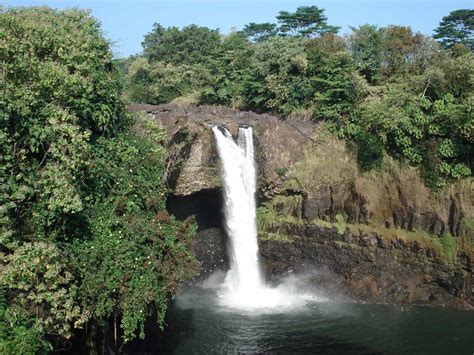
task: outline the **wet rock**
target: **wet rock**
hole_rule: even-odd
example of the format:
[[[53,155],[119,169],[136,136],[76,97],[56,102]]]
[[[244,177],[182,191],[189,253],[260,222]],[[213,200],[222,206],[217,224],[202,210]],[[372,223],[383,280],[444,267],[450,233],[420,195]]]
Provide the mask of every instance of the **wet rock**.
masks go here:
[[[472,272],[463,271],[459,264],[449,264],[438,258],[431,248],[424,251],[418,243],[408,243],[400,239],[392,241],[392,250],[380,235],[351,236],[348,232],[342,237],[338,235],[336,230],[307,224],[305,236],[297,241],[260,240],[260,250],[264,264],[269,275],[281,275],[290,269],[296,272],[324,268],[331,273],[333,282],[338,285],[336,293],[347,295],[356,300],[387,303],[445,305],[467,309],[474,305],[474,277]]]
[[[228,269],[229,265],[226,246],[226,234],[219,228],[210,228],[198,232],[193,244],[192,250],[201,264],[201,272],[197,280],[203,279],[212,273],[219,270],[224,271]]]
[[[331,191],[329,186],[321,186],[314,192],[307,193],[304,199],[303,212],[304,216],[307,220],[311,220],[315,218],[320,218],[324,219],[325,216],[330,216],[332,207],[332,198]]]

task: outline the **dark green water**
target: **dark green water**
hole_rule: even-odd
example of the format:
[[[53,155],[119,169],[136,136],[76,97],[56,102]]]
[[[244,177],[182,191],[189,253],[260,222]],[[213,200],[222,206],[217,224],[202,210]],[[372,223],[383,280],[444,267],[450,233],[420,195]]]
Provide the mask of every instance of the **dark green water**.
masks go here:
[[[186,290],[177,298],[170,310],[164,344],[160,345],[159,353],[188,354],[268,353],[281,354],[305,353],[311,354],[474,354],[474,313],[427,307],[407,307],[345,303],[328,300],[310,303],[293,310],[251,311],[245,312],[228,309],[217,304],[216,290],[194,287]]]

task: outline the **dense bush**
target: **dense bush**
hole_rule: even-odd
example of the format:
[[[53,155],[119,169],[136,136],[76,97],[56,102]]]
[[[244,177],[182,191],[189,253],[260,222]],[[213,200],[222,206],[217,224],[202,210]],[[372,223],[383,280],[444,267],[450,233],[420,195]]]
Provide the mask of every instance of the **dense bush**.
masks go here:
[[[190,239],[194,234],[194,224],[177,222],[164,211],[167,191],[163,179],[164,150],[162,133],[156,126],[144,120],[136,120],[133,125],[122,98],[121,80],[113,62],[108,41],[103,38],[98,22],[85,11],[79,10],[58,11],[47,8],[20,8],[0,12],[0,79],[0,271],[1,305],[0,348],[23,353],[34,353],[49,350],[48,340],[60,345],[74,335],[74,331],[88,323],[101,325],[103,335],[111,318],[119,321],[124,341],[143,335],[144,321],[152,314],[162,326],[169,297],[173,295],[177,283],[193,274],[195,260],[188,250]]]
[[[125,82],[126,96],[133,101],[154,104],[167,103],[178,97],[184,96],[194,92],[203,86],[207,85],[212,79],[211,74],[207,68],[199,64],[193,65],[184,64],[180,65],[174,65],[159,61],[150,63],[146,58],[137,58],[129,65],[127,78]]]
[[[470,158],[474,152],[473,147],[473,130],[474,120],[472,113],[474,83],[470,78],[474,71],[472,54],[461,57],[448,59],[440,66],[432,67],[423,74],[404,79],[387,85],[383,89],[383,94],[374,96],[366,100],[361,106],[361,113],[349,128],[357,133],[362,132],[370,133],[374,140],[373,146],[382,145],[390,152],[414,165],[421,165],[427,181],[433,186],[442,185],[446,178],[456,179],[471,175]]]
[[[79,181],[87,156],[89,139],[94,135],[111,134],[127,124],[124,106],[120,98],[119,80],[112,64],[112,55],[107,41],[103,39],[98,24],[87,12],[76,10],[57,12],[47,8],[24,8],[9,10],[0,14],[0,24],[2,37],[2,72],[0,113],[1,175],[2,193],[0,197],[2,225],[1,243],[8,243],[21,239],[28,239],[33,233],[47,239],[57,239],[66,233],[66,220],[82,210],[83,202],[79,194]]]
[[[82,276],[79,292],[84,310],[103,322],[116,314],[121,315],[121,324],[126,341],[138,336],[144,337],[143,327],[148,316],[155,313],[158,325],[162,326],[169,297],[173,295],[178,282],[192,276],[196,266],[195,258],[187,251],[194,233],[194,223],[180,223],[164,211],[167,191],[163,183],[164,165],[163,133],[153,124],[139,119],[131,132],[125,132],[113,138],[100,138],[94,145],[86,179],[90,201],[85,212],[89,226],[89,236],[83,239],[77,239],[72,243],[71,254],[75,256],[76,267]]]

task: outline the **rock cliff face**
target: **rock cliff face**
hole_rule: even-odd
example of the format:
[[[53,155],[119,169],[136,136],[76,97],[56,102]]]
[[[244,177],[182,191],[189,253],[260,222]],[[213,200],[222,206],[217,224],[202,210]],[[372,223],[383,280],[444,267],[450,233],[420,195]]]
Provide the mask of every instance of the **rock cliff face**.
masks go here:
[[[472,292],[472,247],[474,236],[474,187],[472,179],[446,187],[434,193],[428,190],[414,168],[402,166],[387,156],[384,166],[378,171],[360,172],[352,148],[329,132],[324,125],[294,120],[281,120],[273,116],[238,111],[222,107],[198,107],[169,104],[157,106],[136,105],[131,110],[146,113],[150,119],[156,119],[166,132],[168,145],[167,181],[174,193],[169,198],[168,209],[179,218],[195,216],[199,226],[195,252],[203,264],[203,276],[213,270],[227,267],[226,242],[221,213],[219,161],[210,125],[223,124],[233,135],[237,134],[239,123],[253,126],[257,157],[260,214],[267,216],[266,223],[260,224],[261,240],[261,252],[269,274],[278,274],[310,261],[313,267],[328,269],[353,298],[383,302],[417,302],[437,304],[462,304],[467,307],[474,304]],[[335,224],[362,226],[370,241],[367,245],[360,233],[337,233]],[[444,246],[448,234],[455,237],[455,246],[448,245],[450,258],[449,263],[432,244]],[[395,230],[414,231],[405,238],[387,236]],[[404,245],[406,238],[416,239],[421,231],[425,237],[417,244]],[[306,227],[295,230],[282,227],[290,219],[297,225]],[[325,228],[308,228],[326,223]]]
[[[212,132],[210,127],[217,124],[223,125],[236,137],[239,124],[251,125],[254,129],[254,133],[258,164],[258,178],[261,191],[265,191],[278,182],[279,174],[302,158],[304,152],[303,148],[311,141],[315,126],[306,122],[286,122],[269,115],[238,111],[223,107],[197,107],[193,106],[185,107],[173,104],[156,106],[148,105],[136,105],[131,109],[136,112],[146,112],[150,118],[156,119],[164,129],[168,138],[168,180],[176,196],[187,196],[199,191],[218,188],[221,186],[217,153]]]
[[[462,254],[455,260],[447,261],[439,256],[440,251],[416,241],[409,241],[399,238],[389,238],[375,232],[365,232],[349,230],[339,231],[335,227],[321,226],[309,223],[297,224],[288,223],[279,226],[279,238],[261,238],[260,251],[263,258],[266,272],[269,278],[290,272],[303,273],[314,269],[313,283],[323,290],[332,290],[338,296],[346,296],[352,300],[388,303],[448,306],[463,309],[474,309],[474,267],[467,255]]]

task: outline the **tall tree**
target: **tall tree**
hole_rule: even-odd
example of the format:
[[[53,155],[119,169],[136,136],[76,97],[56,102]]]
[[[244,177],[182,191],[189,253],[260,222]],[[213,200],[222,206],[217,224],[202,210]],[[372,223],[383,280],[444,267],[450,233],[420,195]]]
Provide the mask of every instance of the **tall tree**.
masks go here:
[[[165,28],[159,24],[155,23],[151,32],[145,35],[142,44],[144,50],[144,54],[150,63],[160,61],[177,65],[182,64],[206,64],[213,61],[213,59],[220,50],[221,40],[218,30],[213,30],[193,24],[182,28],[174,27]]]
[[[243,96],[244,96],[245,105],[249,108],[260,111],[262,110],[287,113],[291,112],[295,109],[303,106],[303,97],[310,96],[309,89],[309,81],[306,77],[306,70],[308,65],[301,39],[297,38],[276,36],[268,40],[255,45],[255,50],[252,56],[249,68],[249,75],[246,75],[244,84],[245,88]]]
[[[294,36],[311,37],[320,36],[329,33],[337,33],[340,27],[328,25],[327,22],[327,18],[324,14],[325,9],[321,9],[316,6],[300,6],[295,12],[281,11],[277,17],[278,21],[281,25],[280,30],[283,34],[290,34]]]
[[[267,39],[273,36],[277,35],[278,32],[277,25],[273,23],[255,23],[251,22],[245,26],[242,32],[247,38],[254,42],[259,42]]]
[[[357,28],[351,27],[352,33],[349,38],[349,48],[356,66],[361,74],[364,75],[367,80],[372,83],[376,80],[379,75],[382,61],[382,52],[383,48],[382,35],[381,31],[374,25],[365,24]]]
[[[398,74],[405,74],[414,68],[417,62],[420,49],[424,44],[425,37],[420,33],[414,33],[410,27],[404,26],[389,26],[382,29],[382,37],[383,59],[382,63],[383,67],[383,74],[390,76]]]
[[[439,40],[443,47],[450,48],[457,44],[461,44],[474,51],[474,9],[460,9],[451,12],[448,16],[443,17],[443,18],[435,32],[436,33],[433,37]]]

